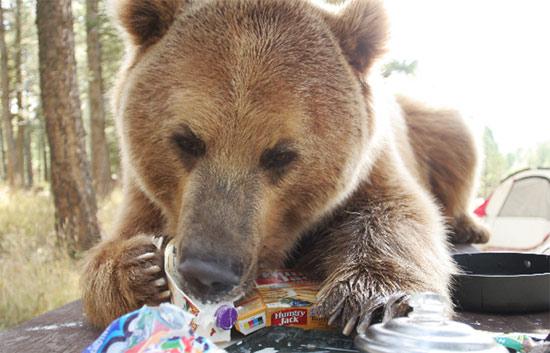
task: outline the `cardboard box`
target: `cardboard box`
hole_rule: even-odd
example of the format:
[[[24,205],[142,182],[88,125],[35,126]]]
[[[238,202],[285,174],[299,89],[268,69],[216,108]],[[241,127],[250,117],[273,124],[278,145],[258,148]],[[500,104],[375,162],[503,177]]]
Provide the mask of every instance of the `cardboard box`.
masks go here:
[[[328,329],[327,320],[312,315],[311,310],[316,301],[316,295],[319,289],[319,284],[309,280],[301,273],[291,270],[275,270],[261,273],[255,283],[255,287],[250,294],[235,303],[238,313],[238,320],[234,327],[241,333],[247,335],[264,327],[275,326],[283,326],[296,327],[304,329]]]

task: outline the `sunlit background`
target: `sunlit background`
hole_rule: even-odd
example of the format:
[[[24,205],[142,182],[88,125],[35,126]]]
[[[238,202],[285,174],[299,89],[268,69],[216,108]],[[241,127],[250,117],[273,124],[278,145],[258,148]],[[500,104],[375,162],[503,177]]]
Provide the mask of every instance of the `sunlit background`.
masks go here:
[[[390,15],[392,25],[391,58],[418,62],[415,74],[399,80],[399,85],[414,88],[424,97],[455,105],[464,110],[466,114],[479,124],[490,128],[503,153],[512,152],[520,148],[531,148],[550,139],[550,1],[544,0],[416,0],[389,0],[386,5]]]

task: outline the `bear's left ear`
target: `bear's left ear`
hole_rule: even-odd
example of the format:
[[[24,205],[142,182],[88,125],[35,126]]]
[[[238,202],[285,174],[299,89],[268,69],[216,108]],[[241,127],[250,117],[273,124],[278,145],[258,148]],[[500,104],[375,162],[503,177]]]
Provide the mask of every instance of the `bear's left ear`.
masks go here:
[[[351,0],[339,11],[335,13],[328,13],[325,18],[332,31],[339,41],[342,50],[351,66],[361,75],[366,74],[372,65],[386,50],[386,45],[388,38],[388,22],[386,12],[380,0]]]
[[[174,21],[178,13],[190,0],[111,0],[111,6],[118,21],[128,35],[133,45],[140,46],[147,46],[152,44],[161,39],[168,30]]]

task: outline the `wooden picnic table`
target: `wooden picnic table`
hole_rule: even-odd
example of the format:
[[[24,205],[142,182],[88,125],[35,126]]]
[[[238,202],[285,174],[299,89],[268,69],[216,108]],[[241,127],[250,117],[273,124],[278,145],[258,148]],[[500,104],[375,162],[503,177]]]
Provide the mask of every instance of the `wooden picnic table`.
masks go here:
[[[60,308],[37,317],[19,326],[0,332],[0,353],[16,353],[20,352],[31,353],[75,353],[80,352],[97,338],[101,332],[88,324],[82,312],[82,306],[80,301],[75,301]],[[550,329],[550,311],[536,314],[507,316],[503,315],[490,315],[470,313],[458,313],[457,320],[471,325],[477,329],[498,332],[548,333]]]

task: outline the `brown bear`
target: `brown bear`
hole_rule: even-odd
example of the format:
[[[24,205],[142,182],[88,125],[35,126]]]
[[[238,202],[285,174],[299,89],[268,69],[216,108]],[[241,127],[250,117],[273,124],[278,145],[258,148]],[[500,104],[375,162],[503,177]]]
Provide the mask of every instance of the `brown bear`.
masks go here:
[[[128,38],[128,60],[120,75],[114,101],[124,169],[124,200],[115,232],[89,253],[82,280],[84,308],[91,323],[102,327],[121,314],[146,304],[156,304],[169,299],[162,268],[162,254],[152,243],[152,236],[161,235],[175,240],[182,260],[178,268],[186,292],[202,300],[213,301],[238,297],[248,290],[259,269],[280,268],[291,263],[323,282],[317,311],[348,333],[360,322],[370,322],[375,311],[385,306],[389,313],[406,294],[430,290],[449,298],[450,277],[456,268],[448,252],[448,238],[460,243],[486,241],[489,234],[470,217],[467,211],[476,172],[476,150],[472,136],[459,115],[451,110],[436,110],[404,98],[394,98],[378,88],[372,67],[384,51],[387,37],[387,17],[379,0],[351,0],[344,7],[332,8],[307,0],[119,0],[114,3],[118,19]]]

